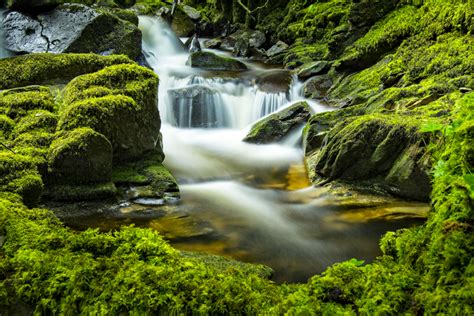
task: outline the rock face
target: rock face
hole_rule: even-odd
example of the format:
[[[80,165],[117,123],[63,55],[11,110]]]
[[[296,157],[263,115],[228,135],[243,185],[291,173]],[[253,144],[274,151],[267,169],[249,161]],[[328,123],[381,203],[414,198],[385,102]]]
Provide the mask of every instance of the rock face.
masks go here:
[[[373,117],[349,118],[334,126],[319,144],[314,136],[318,134],[316,130],[321,130],[321,126],[317,124],[317,120],[312,120],[307,129],[315,129],[315,132],[306,132],[313,138],[305,141],[306,147],[306,161],[311,179],[315,184],[324,179],[328,180],[365,181],[370,186],[382,188],[395,195],[415,200],[428,201],[431,190],[429,171],[430,167],[426,161],[426,157],[423,146],[423,138],[417,131],[415,127],[411,127],[401,122],[395,124],[389,121],[387,117]]]
[[[239,71],[248,70],[247,66],[243,63],[235,59],[226,57],[222,57],[210,52],[195,52],[189,56],[186,64],[192,67],[197,67],[209,70],[226,71]]]
[[[57,7],[52,11],[40,14],[33,18],[22,13],[14,11],[7,15],[3,23],[6,36],[5,40],[6,48],[16,53],[49,52],[55,53],[72,52],[91,52],[101,54],[125,54],[135,60],[141,53],[141,33],[136,25],[104,11],[99,11],[80,4],[66,4]]]
[[[195,22],[188,16],[189,15],[180,9],[177,9],[175,12],[173,17],[169,17],[171,18],[171,27],[178,37],[187,37],[192,35],[195,31],[196,27]]]
[[[257,86],[259,90],[265,92],[274,93],[285,92],[285,93],[289,92],[293,79],[290,71],[284,70],[277,70],[268,73],[264,73],[264,74],[257,77],[256,82]]]
[[[283,110],[264,118],[253,125],[248,135],[243,139],[246,142],[261,144],[266,144],[276,142],[280,140],[289,133],[292,129],[308,120],[311,114],[310,106],[305,102],[299,102]]]

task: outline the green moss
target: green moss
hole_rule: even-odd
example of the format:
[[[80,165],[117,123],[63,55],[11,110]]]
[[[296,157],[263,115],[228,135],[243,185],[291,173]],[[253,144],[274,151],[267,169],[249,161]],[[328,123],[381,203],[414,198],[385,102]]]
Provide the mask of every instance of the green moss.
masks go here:
[[[2,141],[9,138],[14,129],[15,124],[13,120],[7,116],[2,114],[0,114],[0,140]]]
[[[55,105],[53,97],[49,89],[45,87],[30,87],[32,88],[7,90],[0,94],[0,110],[6,115],[14,119],[26,115],[28,111],[35,110],[39,110],[54,111]]]
[[[48,111],[42,110],[30,111],[27,116],[23,117],[18,123],[15,128],[15,133],[19,134],[22,133],[34,130],[39,130],[47,132],[52,133],[56,130],[57,120],[58,122],[57,116]]]
[[[55,184],[47,186],[44,193],[44,197],[51,200],[56,201],[70,202],[108,199],[112,199],[116,197],[117,190],[115,186],[111,181],[107,183],[92,184],[82,185],[78,184],[70,185],[66,184],[56,185]]]
[[[65,88],[64,100],[65,104],[60,114],[60,121],[58,126],[59,130],[67,130],[79,127],[90,127],[106,136],[112,144],[114,152],[114,161],[126,161],[140,157],[147,152],[154,151],[161,136],[159,130],[161,124],[156,104],[158,78],[152,71],[137,65],[118,65],[105,68],[98,72],[78,77],[71,81]]]
[[[48,155],[48,170],[50,174],[47,182],[65,184],[79,184],[102,183],[110,182],[111,178],[112,156],[112,147],[109,141],[102,135],[89,128],[80,128],[70,131],[65,131],[58,134],[55,140],[51,144]]]
[[[41,178],[37,171],[35,162],[30,157],[17,154],[7,151],[0,151],[0,173],[1,177],[0,186],[0,190],[20,194],[25,205],[32,206],[37,204],[42,193],[43,183]]]
[[[125,56],[100,56],[93,54],[31,54],[22,56],[0,59],[0,89],[5,89],[29,85],[56,82],[64,83],[79,75],[94,72],[107,66],[118,64],[129,64],[133,62]]]
[[[140,173],[131,166],[122,166],[120,167],[114,167],[112,175],[112,181],[117,184],[130,184],[134,185],[146,184],[150,184],[150,181],[148,177]]]

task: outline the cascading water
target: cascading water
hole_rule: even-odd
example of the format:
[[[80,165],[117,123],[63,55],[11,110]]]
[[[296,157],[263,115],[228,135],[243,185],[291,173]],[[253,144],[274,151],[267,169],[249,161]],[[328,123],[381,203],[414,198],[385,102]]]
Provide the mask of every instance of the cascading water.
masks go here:
[[[256,79],[268,75],[266,70],[255,67],[243,73],[210,72],[185,66],[188,55],[182,44],[165,23],[156,18],[140,17],[140,26],[143,32],[143,45],[148,62],[160,77],[159,96],[159,108],[162,121],[163,144],[166,157],[164,163],[178,179],[182,195],[181,201],[175,205],[166,205],[155,208],[128,204],[117,206],[122,217],[115,217],[116,222],[150,227],[160,230],[178,249],[202,251],[229,256],[240,260],[266,264],[275,269],[275,281],[303,281],[333,263],[355,257],[369,261],[379,254],[377,240],[385,231],[406,227],[407,222],[396,221],[392,223],[383,221],[376,225],[362,221],[350,222],[361,213],[360,202],[366,197],[358,197],[358,210],[327,195],[323,189],[310,186],[303,163],[301,144],[301,127],[295,129],[279,143],[268,145],[256,145],[242,142],[251,124],[274,111],[281,110],[300,99],[301,84],[294,77],[289,91],[263,92]],[[82,221],[86,227],[110,227],[112,220],[105,214],[102,221],[94,214],[89,222],[84,218],[71,221],[77,226]],[[376,217],[379,211],[386,215],[387,209],[396,214],[402,213],[405,206],[384,201],[382,209],[362,209]],[[310,103],[315,112],[326,110],[321,105]],[[129,218],[128,212],[139,212]]]
[[[8,57],[9,55],[8,51],[5,49],[4,42],[4,41],[3,23],[5,11],[2,9],[0,9],[0,58]]]

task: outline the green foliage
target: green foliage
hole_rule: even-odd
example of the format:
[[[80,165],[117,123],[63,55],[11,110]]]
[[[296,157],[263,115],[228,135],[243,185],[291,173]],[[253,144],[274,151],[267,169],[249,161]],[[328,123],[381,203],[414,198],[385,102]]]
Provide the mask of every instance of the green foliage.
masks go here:
[[[94,72],[111,65],[118,64],[129,64],[133,62],[125,56],[101,56],[93,54],[27,54],[29,55],[0,59],[0,89],[5,89],[30,85],[33,84],[42,84],[50,82],[66,82],[79,75]]]

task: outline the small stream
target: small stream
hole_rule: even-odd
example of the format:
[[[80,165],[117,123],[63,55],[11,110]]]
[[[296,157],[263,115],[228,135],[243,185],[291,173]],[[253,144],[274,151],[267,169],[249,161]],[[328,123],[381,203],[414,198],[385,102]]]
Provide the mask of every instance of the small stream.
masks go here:
[[[245,61],[251,70],[242,73],[228,72],[214,72],[191,68],[185,65],[188,55],[181,42],[159,18],[140,17],[140,27],[143,33],[143,48],[148,62],[160,77],[159,100],[166,165],[173,173],[180,183],[181,200],[161,207],[148,202],[134,203],[125,200],[111,205],[104,203],[80,203],[73,205],[50,205],[67,224],[79,230],[94,226],[107,231],[127,224],[158,229],[177,249],[197,251],[221,255],[244,261],[266,264],[275,270],[274,280],[278,282],[304,282],[309,277],[324,270],[329,264],[353,258],[369,261],[381,254],[378,245],[379,238],[387,231],[422,223],[428,209],[427,205],[359,193],[340,187],[330,191],[326,188],[312,187],[307,179],[301,146],[301,126],[279,143],[268,145],[255,145],[242,142],[252,124],[261,118],[301,100],[301,83],[295,78],[287,91],[265,92],[259,89],[255,79],[274,70]],[[331,110],[323,105],[307,100],[314,113]]]

